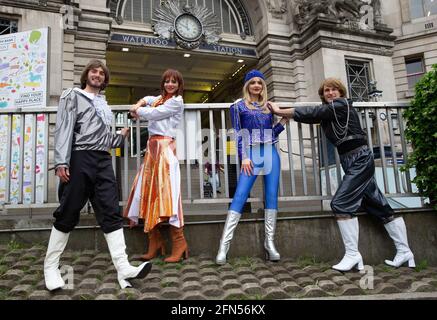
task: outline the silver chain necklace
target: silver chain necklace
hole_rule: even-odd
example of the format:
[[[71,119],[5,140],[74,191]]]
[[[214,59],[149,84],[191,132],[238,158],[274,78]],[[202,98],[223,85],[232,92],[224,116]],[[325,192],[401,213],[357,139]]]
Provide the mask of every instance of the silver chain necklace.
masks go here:
[[[337,117],[333,101],[331,101],[331,104],[333,108],[335,121],[337,128],[334,124],[334,122],[331,122],[331,126],[336,138],[340,140],[345,138],[347,134],[349,122],[350,114],[350,110],[348,102],[346,98],[345,100],[347,104],[347,117],[345,125],[343,127]]]

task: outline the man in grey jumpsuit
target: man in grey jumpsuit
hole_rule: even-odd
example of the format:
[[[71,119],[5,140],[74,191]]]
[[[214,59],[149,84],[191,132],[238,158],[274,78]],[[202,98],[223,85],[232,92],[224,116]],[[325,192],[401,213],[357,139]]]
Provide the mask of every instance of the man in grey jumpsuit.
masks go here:
[[[105,100],[99,93],[106,87],[109,81],[109,72],[106,66],[99,60],[91,60],[85,68],[81,77],[81,89],[77,88],[65,90],[61,96],[57,114],[55,137],[55,171],[60,180],[59,193],[60,206],[54,212],[55,221],[51,233],[44,264],[44,273],[46,286],[49,291],[61,288],[66,284],[60,275],[59,264],[60,257],[66,246],[70,233],[79,222],[80,211],[89,199],[95,212],[96,218],[103,232],[108,245],[112,260],[117,270],[119,284],[123,288],[130,287],[129,279],[142,278],[148,274],[151,268],[151,262],[146,262],[137,267],[131,266],[128,260],[123,230],[123,218],[119,209],[118,189],[112,165],[110,149],[121,146],[129,132],[129,128],[123,128],[119,134],[111,133],[112,113]]]

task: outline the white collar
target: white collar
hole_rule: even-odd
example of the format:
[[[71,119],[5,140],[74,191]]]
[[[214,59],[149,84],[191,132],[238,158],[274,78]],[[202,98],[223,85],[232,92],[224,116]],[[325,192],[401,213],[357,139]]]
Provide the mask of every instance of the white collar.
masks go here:
[[[80,93],[90,100],[94,100],[97,96],[101,96],[98,94],[97,95],[93,93],[87,92],[85,90],[78,88],[74,88],[74,92],[75,91]]]

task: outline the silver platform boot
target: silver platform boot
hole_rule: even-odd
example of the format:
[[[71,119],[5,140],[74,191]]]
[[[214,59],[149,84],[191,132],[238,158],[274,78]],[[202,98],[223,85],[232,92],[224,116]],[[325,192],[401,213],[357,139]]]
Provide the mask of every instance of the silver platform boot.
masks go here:
[[[280,261],[280,254],[276,249],[274,243],[275,229],[276,231],[277,209],[265,209],[265,240],[264,245],[266,252],[266,259],[272,261]]]
[[[216,257],[216,263],[220,265],[226,264],[226,258],[230,245],[230,243],[233,237],[234,231],[241,217],[240,213],[230,210],[229,209],[222,236],[220,242],[218,253]]]

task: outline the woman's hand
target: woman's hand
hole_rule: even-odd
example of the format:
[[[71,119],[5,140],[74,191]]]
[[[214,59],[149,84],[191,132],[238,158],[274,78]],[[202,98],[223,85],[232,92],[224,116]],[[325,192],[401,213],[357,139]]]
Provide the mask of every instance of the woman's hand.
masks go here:
[[[242,162],[241,168],[240,172],[244,172],[247,176],[249,176],[253,175],[253,162],[249,159],[244,159]]]
[[[138,115],[137,110],[142,106],[138,103],[134,105],[131,105],[133,106],[129,109],[129,113],[134,120],[138,119]]]

